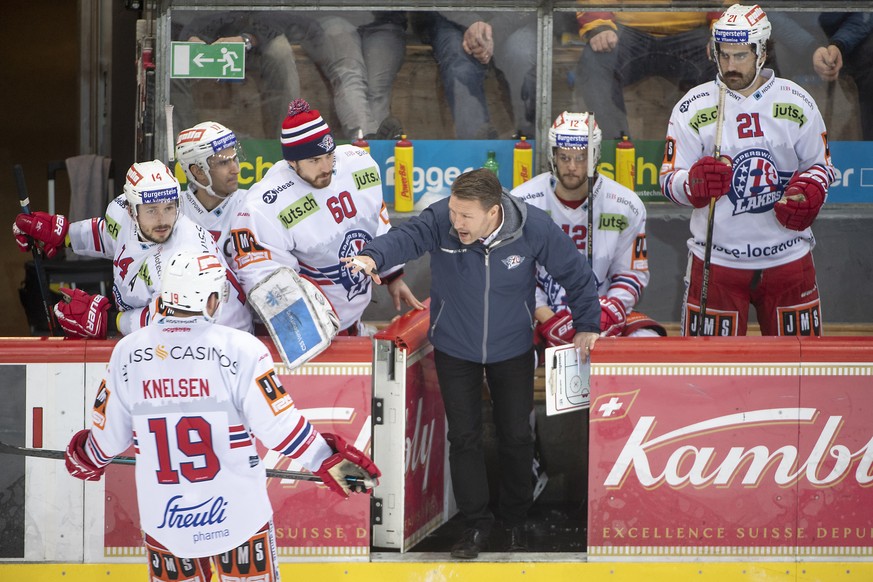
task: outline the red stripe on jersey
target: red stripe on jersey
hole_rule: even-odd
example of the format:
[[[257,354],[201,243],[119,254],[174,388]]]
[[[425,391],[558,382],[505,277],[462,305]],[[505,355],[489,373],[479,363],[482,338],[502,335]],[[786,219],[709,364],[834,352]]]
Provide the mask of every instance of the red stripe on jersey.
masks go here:
[[[94,249],[98,251],[103,252],[102,238],[100,237],[101,231],[100,225],[102,220],[98,218],[91,218],[91,226],[93,242]]]

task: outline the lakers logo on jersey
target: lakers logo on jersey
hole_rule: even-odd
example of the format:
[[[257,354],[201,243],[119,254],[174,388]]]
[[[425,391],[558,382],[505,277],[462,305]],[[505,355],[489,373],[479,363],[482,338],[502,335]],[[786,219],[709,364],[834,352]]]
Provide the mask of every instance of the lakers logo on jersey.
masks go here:
[[[771,153],[767,150],[762,148],[752,148],[741,152],[734,158],[731,188],[728,194],[734,205],[733,215],[748,213],[761,213],[770,211],[782,195],[782,186],[780,182],[779,174]]]
[[[366,293],[369,288],[371,279],[361,271],[354,274],[350,273],[349,269],[345,267],[345,263],[340,263],[343,265],[339,271],[339,282],[347,291],[348,300],[352,300],[353,298]],[[339,258],[352,257],[359,255],[360,251],[372,238],[366,231],[360,230],[353,230],[346,233],[339,250]]]

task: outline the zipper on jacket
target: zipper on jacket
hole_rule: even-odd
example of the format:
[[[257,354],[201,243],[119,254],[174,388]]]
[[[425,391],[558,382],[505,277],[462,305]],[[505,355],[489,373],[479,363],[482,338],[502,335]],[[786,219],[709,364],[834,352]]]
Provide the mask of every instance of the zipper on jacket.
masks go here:
[[[483,319],[484,327],[483,332],[482,355],[482,362],[484,365],[487,361],[487,347],[489,323],[489,305],[490,283],[490,250],[487,246],[484,251],[485,277],[484,302],[484,310]]]
[[[445,303],[445,299],[440,301],[439,309],[436,316],[430,329],[431,331],[431,336],[435,332],[438,322],[444,309]]]

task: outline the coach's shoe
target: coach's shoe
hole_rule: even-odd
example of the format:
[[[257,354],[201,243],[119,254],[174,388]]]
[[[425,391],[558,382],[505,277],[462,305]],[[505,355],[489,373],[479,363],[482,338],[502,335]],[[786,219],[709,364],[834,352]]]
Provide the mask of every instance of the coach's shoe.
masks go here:
[[[509,539],[509,543],[507,549],[508,552],[527,552],[528,548],[525,529],[523,525],[516,525],[511,527]]]
[[[464,533],[460,540],[451,548],[451,557],[461,559],[473,559],[477,558],[480,552],[487,549],[487,536],[483,530],[475,528],[469,528]]]

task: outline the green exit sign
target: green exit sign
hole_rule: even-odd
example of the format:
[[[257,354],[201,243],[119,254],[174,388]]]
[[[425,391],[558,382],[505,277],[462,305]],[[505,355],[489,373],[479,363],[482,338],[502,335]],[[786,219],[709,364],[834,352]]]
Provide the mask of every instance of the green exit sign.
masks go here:
[[[214,79],[245,79],[245,43],[223,43],[209,44],[189,42],[171,42],[171,49],[172,56],[171,71],[171,78]]]

